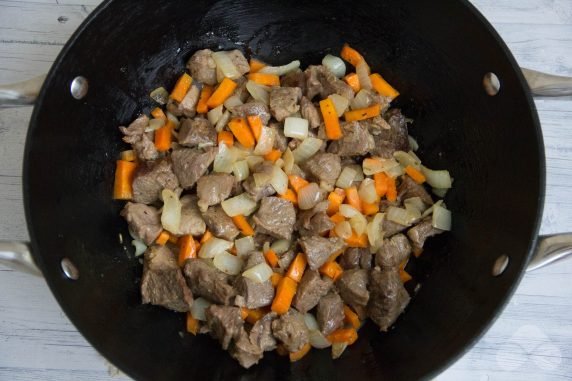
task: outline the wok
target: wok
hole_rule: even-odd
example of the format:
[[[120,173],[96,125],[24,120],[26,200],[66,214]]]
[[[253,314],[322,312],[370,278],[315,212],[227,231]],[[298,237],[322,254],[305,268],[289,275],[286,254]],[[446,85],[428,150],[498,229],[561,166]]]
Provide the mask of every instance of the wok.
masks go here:
[[[435,376],[473,344],[499,314],[516,287],[527,266],[539,266],[569,253],[572,239],[567,235],[537,238],[543,203],[545,175],[543,144],[538,119],[525,79],[508,49],[487,21],[467,1],[364,1],[359,3],[343,1],[284,2],[275,0],[217,1],[186,1],[110,0],[98,7],[71,38],[46,77],[31,120],[25,151],[24,190],[27,223],[31,239],[29,244],[3,242],[0,247],[1,258],[32,272],[36,263],[66,314],[92,345],[120,369],[135,379],[275,380],[421,379]],[[118,236],[128,237],[126,225],[118,215],[122,204],[111,199],[115,159],[124,147],[117,128],[154,107],[148,93],[158,86],[172,87],[191,53],[198,49],[240,49],[269,63],[280,64],[299,58],[303,66],[320,61],[325,53],[337,53],[345,41],[362,51],[369,64],[402,92],[395,104],[415,121],[409,132],[420,142],[420,155],[430,168],[448,168],[456,181],[445,202],[453,212],[453,231],[432,240],[412,271],[422,285],[403,316],[388,333],[379,333],[371,323],[361,329],[359,341],[334,362],[328,351],[315,350],[295,365],[272,353],[248,371],[241,368],[210,337],[184,334],[184,316],[140,303],[139,285],[143,269],[126,240],[122,243]],[[571,85],[564,79],[527,71],[533,89],[546,94],[569,93]],[[3,96],[26,102],[34,97],[34,83],[4,89]],[[495,83],[487,73],[494,73],[501,84],[497,95]]]

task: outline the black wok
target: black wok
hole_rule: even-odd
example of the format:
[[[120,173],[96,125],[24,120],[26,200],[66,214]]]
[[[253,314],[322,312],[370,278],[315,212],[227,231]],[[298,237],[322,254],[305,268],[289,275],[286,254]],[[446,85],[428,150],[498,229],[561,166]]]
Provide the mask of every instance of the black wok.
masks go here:
[[[525,80],[508,49],[485,19],[467,1],[319,1],[290,3],[279,1],[173,1],[109,0],[96,9],[65,46],[46,79],[31,121],[25,152],[24,179],[25,204],[33,258],[68,317],[95,348],[127,374],[137,379],[263,380],[364,380],[432,378],[470,347],[498,315],[516,287],[534,251],[543,204],[545,175],[543,144],[538,119]],[[329,352],[315,350],[295,365],[274,354],[267,354],[261,364],[244,370],[209,337],[184,334],[184,316],[140,303],[139,285],[142,269],[126,239],[122,245],[117,235],[128,237],[126,225],[119,216],[121,204],[111,199],[115,159],[124,147],[117,127],[154,107],[148,92],[159,86],[171,87],[191,53],[199,48],[226,49],[237,48],[275,65],[301,58],[303,66],[320,61],[325,53],[337,54],[345,41],[364,53],[369,64],[402,92],[395,104],[416,121],[409,131],[420,143],[420,155],[430,168],[448,168],[456,181],[445,201],[453,212],[453,232],[432,240],[412,271],[422,285],[407,310],[389,333],[381,334],[370,323],[361,330],[358,342],[337,361],[331,360]],[[77,76],[85,77],[90,87],[80,101],[70,95],[70,85]],[[483,89],[483,76],[491,71],[500,78],[501,89],[495,97]]]

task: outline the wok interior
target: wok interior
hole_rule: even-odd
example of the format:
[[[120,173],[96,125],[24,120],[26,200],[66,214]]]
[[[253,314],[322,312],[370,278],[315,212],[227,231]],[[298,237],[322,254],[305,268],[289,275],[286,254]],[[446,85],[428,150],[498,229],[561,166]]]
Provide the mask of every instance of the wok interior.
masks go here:
[[[325,1],[287,3],[273,0],[168,2],[126,0],[105,4],[60,57],[50,75],[32,121],[26,155],[26,205],[34,253],[62,307],[86,338],[111,361],[136,379],[309,379],[411,379],[431,375],[456,357],[491,321],[519,278],[535,235],[543,191],[543,163],[537,119],[511,57],[488,27],[464,1],[367,1],[363,2]],[[114,162],[124,147],[117,126],[128,123],[141,112],[148,113],[153,105],[148,95],[156,86],[171,88],[191,53],[200,48],[223,49],[238,48],[274,65],[300,58],[303,66],[320,62],[325,53],[337,54],[345,41],[363,53],[368,63],[402,93],[395,104],[416,121],[409,131],[420,143],[419,155],[428,167],[450,169],[455,185],[444,201],[453,212],[453,231],[431,241],[413,271],[423,285],[391,332],[379,334],[371,323],[360,331],[360,339],[338,360],[332,361],[328,350],[315,351],[295,365],[272,353],[249,371],[242,369],[208,337],[184,334],[184,315],[140,304],[139,283],[143,266],[133,257],[126,225],[119,216],[120,203],[111,200]],[[79,102],[69,95],[69,84],[77,74],[88,78],[89,94]],[[490,98],[482,88],[482,76],[491,70],[499,76],[502,88],[498,95]],[[80,269],[80,279],[74,283],[64,278],[58,263],[66,255]],[[492,264],[501,253],[510,256],[510,264],[502,277],[491,277]],[[122,232],[124,243],[120,244],[117,234]]]

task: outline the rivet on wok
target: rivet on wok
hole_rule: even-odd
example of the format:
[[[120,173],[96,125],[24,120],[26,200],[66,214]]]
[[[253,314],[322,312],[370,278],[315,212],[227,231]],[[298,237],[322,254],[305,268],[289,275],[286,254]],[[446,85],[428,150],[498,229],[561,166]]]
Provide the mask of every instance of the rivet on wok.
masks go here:
[[[62,270],[66,276],[68,278],[72,280],[78,280],[79,278],[79,271],[76,266],[72,263],[70,259],[64,257],[61,261],[61,266]]]
[[[83,98],[87,95],[88,89],[88,80],[81,76],[77,76],[79,77],[74,78],[71,84],[70,89],[71,94],[75,99],[79,100]]]
[[[496,260],[493,266],[492,271],[492,275],[494,276],[498,276],[502,274],[506,269],[508,265],[509,261],[509,257],[506,255],[500,255]]]
[[[483,86],[485,91],[489,96],[493,96],[497,95],[500,90],[500,82],[496,74],[490,72],[486,74],[485,74],[483,78]]]

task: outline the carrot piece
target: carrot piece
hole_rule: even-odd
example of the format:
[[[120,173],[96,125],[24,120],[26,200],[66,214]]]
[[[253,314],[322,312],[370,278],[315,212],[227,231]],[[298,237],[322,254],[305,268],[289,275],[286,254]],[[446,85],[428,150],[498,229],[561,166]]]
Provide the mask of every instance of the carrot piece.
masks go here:
[[[348,238],[345,241],[349,247],[367,248],[368,246],[368,238],[366,234],[358,235],[354,232],[352,230],[352,235]]]
[[[378,103],[374,105],[366,108],[353,110],[354,111],[349,111],[344,113],[344,117],[346,122],[355,121],[360,121],[366,119],[372,118],[380,115],[381,111],[381,107]]]
[[[421,184],[425,182],[426,181],[426,177],[424,176],[422,172],[410,165],[406,166],[405,171],[416,183]]]
[[[264,155],[264,159],[270,161],[275,162],[281,157],[282,153],[279,149],[272,149],[268,154]]]
[[[173,244],[177,245],[179,241],[179,237],[176,236],[172,234],[170,234],[169,237],[168,241],[172,243]]]
[[[208,109],[207,102],[212,95],[214,91],[213,87],[208,85],[204,85],[201,91],[199,99],[196,108],[197,113],[199,113],[203,114],[208,112]]]
[[[337,213],[339,210],[340,205],[342,204],[346,196],[346,192],[343,189],[339,188],[335,188],[328,196],[329,206],[328,204],[327,214],[331,216]]]
[[[280,315],[285,314],[289,309],[293,298],[296,292],[297,288],[297,284],[294,280],[287,276],[284,276],[277,285],[275,297],[273,301],[270,309]]]
[[[134,162],[138,159],[137,158],[134,150],[125,150],[127,151],[122,151],[120,154],[120,159],[125,161]]]
[[[356,186],[351,186],[345,190],[346,192],[346,203],[350,205],[360,212],[362,212],[362,203]]]
[[[171,143],[173,126],[173,122],[167,120],[167,123],[162,127],[156,130],[155,133],[154,141],[156,149],[160,152],[164,152],[168,151],[171,147]]]
[[[356,73],[350,73],[344,77],[344,81],[350,86],[355,93],[357,93],[360,91],[361,87],[359,80],[359,79]]]
[[[183,267],[187,259],[193,258],[197,258],[197,252],[198,252],[194,238],[190,235],[183,235],[179,240],[179,250],[178,263],[180,267]]]
[[[370,216],[374,215],[379,212],[379,204],[378,202],[370,203],[362,202],[363,215]]]
[[[386,197],[388,201],[395,202],[397,199],[397,191],[395,178],[388,176],[387,179],[387,188]]]
[[[255,73],[262,69],[262,68],[266,66],[266,64],[254,58],[251,58],[249,63],[250,69],[250,73]]]
[[[201,246],[213,237],[213,234],[208,230],[206,230],[202,237],[200,241]]]
[[[280,280],[284,277],[280,274],[275,272],[271,275],[271,277],[270,279],[273,286],[274,287],[275,287],[279,284]]]
[[[250,236],[254,235],[254,230],[244,215],[238,215],[233,217],[232,216],[232,220],[237,227],[242,233],[242,234],[246,236]]]
[[[186,326],[187,332],[188,332],[194,335],[197,335],[199,330],[200,324],[199,320],[195,319],[191,314],[190,312],[187,313],[186,322]]]
[[[331,140],[337,140],[341,138],[343,134],[339,123],[339,119],[336,112],[334,104],[330,97],[319,102],[321,111],[324,121],[325,127],[326,137]]]
[[[253,115],[251,116],[247,116],[248,123],[252,131],[254,138],[258,141],[260,137],[262,130],[263,125],[261,119],[258,115]]]
[[[244,118],[233,118],[228,124],[229,128],[239,143],[246,148],[253,148],[255,144],[255,140],[251,130],[248,125]]]
[[[161,108],[160,107],[156,107],[151,111],[151,115],[156,119],[161,119],[166,120],[167,118],[165,114]]]
[[[343,309],[344,313],[344,319],[346,323],[350,324],[353,328],[357,330],[360,327],[361,323],[358,316],[349,306],[345,305],[344,305]]]
[[[406,271],[402,269],[399,270],[399,275],[402,282],[403,283],[405,283],[411,280],[412,278],[412,276]]]
[[[305,269],[307,265],[306,255],[302,253],[298,253],[298,254],[292,262],[289,267],[285,275],[290,278],[296,282],[300,282],[302,278]]]
[[[248,309],[243,307],[240,309],[241,317],[244,321],[248,316]]]
[[[353,344],[357,340],[358,336],[356,329],[352,328],[345,328],[336,330],[326,337],[332,343],[346,343],[349,345]]]
[[[341,267],[337,262],[328,260],[325,264],[320,267],[319,272],[322,274],[327,276],[331,278],[334,282],[337,281],[342,274],[343,273],[343,269]]]
[[[373,87],[380,95],[390,97],[392,100],[401,94],[387,82],[383,78],[379,73],[375,73],[370,75],[370,79]]]
[[[301,349],[295,352],[290,352],[289,355],[290,362],[295,362],[301,359],[309,352],[311,348],[311,344],[310,343],[306,343]]]
[[[280,80],[278,75],[271,74],[257,73],[250,73],[247,77],[249,81],[250,80],[261,85],[268,86],[280,86]]]
[[[217,143],[220,144],[220,142],[224,142],[227,147],[232,147],[234,144],[234,138],[232,133],[228,131],[222,131],[218,132],[217,139]]]
[[[116,168],[114,186],[113,198],[117,200],[131,200],[133,191],[132,186],[134,172],[137,166],[137,164],[133,162],[122,160],[117,160],[116,164]]]
[[[288,176],[290,184],[290,185],[294,190],[297,194],[298,193],[300,189],[308,185],[310,183],[301,177],[296,175],[290,175]]]
[[[343,47],[341,51],[341,58],[342,58],[351,64],[355,67],[358,64],[364,59],[363,57],[359,52],[352,48],[346,43]]]
[[[163,230],[156,239],[155,242],[156,244],[161,245],[165,245],[168,241],[170,236],[168,232],[164,230]]]
[[[291,202],[296,206],[298,201],[297,200],[297,196],[295,192],[291,189],[287,189],[286,193],[282,195],[278,196],[281,198],[287,200]]]
[[[373,175],[375,184],[376,192],[378,196],[382,197],[386,194],[388,187],[388,177],[385,173],[381,172]]]
[[[418,247],[415,247],[414,245],[413,250],[413,255],[417,258],[419,258],[423,252],[423,249]]]
[[[177,81],[170,95],[170,98],[178,102],[181,102],[189,90],[191,86],[193,79],[188,73],[184,73]]]
[[[225,102],[228,97],[233,93],[237,86],[236,82],[230,79],[225,77],[223,80],[207,101],[207,107],[211,109],[217,107]]]
[[[339,213],[335,213],[334,215],[330,216],[330,219],[336,224],[338,223],[346,220],[344,216]]]
[[[266,310],[261,308],[253,309],[248,309],[242,308],[247,311],[247,315],[244,319],[250,324],[254,324],[266,314],[267,312]]]
[[[264,253],[264,256],[268,264],[272,267],[277,267],[279,259],[276,253],[271,249],[270,249]]]

